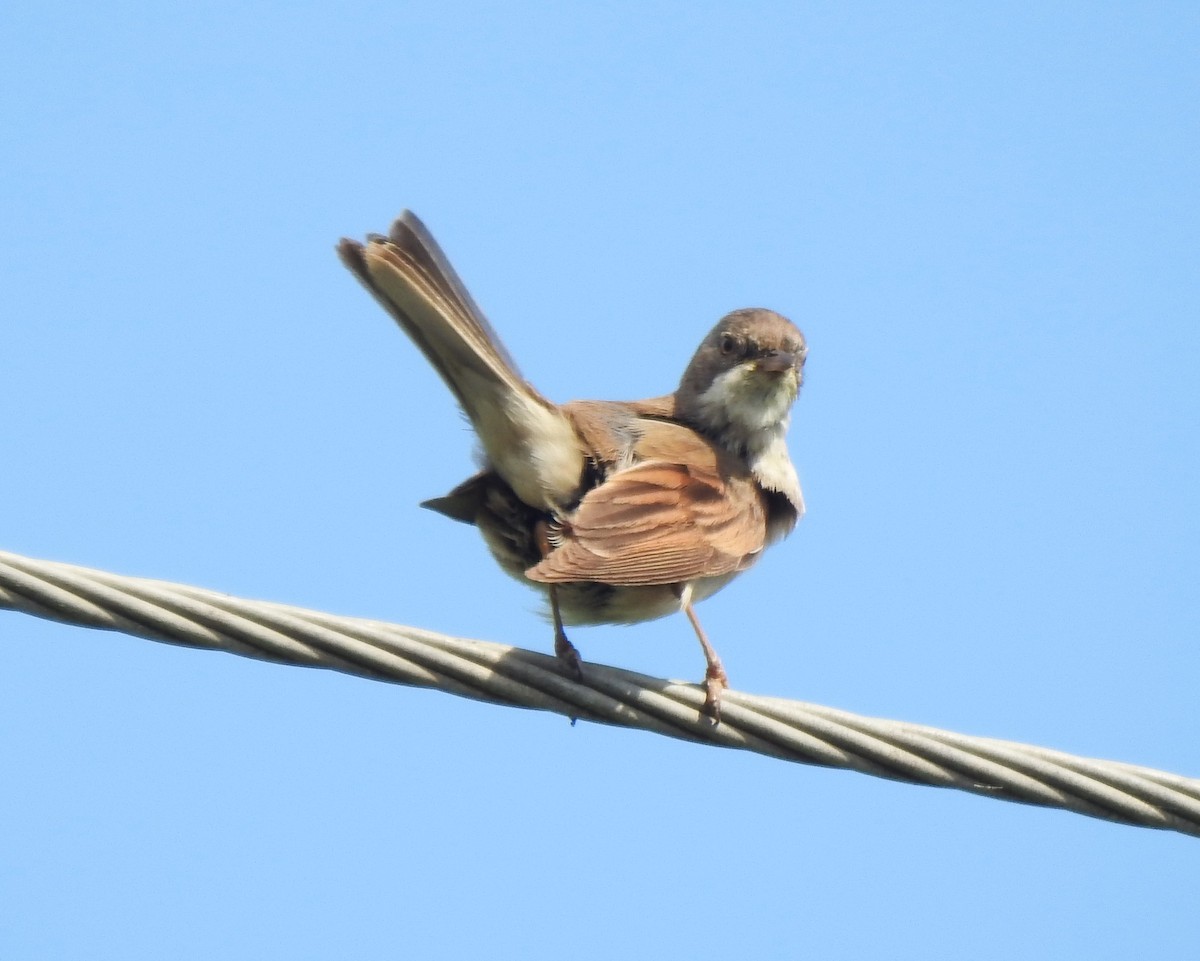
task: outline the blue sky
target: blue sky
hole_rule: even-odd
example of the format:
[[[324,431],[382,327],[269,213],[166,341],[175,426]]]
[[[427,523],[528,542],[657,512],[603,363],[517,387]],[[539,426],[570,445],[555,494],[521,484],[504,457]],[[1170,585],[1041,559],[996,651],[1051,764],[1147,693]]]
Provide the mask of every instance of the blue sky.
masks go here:
[[[549,397],[638,397],[670,390],[700,337],[725,310],[763,304],[793,317],[809,335],[809,365],[790,440],[811,511],[792,538],[700,612],[737,688],[1200,775],[1200,517],[1195,496],[1200,469],[1199,13],[1193,4],[535,4],[75,4],[50,2],[0,14],[0,266],[3,550],[549,650],[534,596],[496,570],[475,533],[416,507],[470,472],[472,441],[441,382],[334,258],[336,239],[382,229],[406,205],[428,222],[527,374]],[[1061,957],[1196,956],[1196,840],[694,746],[320,672],[292,669],[0,614],[0,953],[6,958],[160,958]],[[697,679],[703,664],[685,619],[575,631],[583,657],[659,675]]]

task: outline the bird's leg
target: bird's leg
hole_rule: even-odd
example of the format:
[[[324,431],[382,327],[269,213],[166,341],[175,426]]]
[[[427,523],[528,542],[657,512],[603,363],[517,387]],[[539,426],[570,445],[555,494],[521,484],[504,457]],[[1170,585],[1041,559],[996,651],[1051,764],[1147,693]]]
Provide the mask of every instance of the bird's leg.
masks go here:
[[[716,724],[720,722],[721,704],[721,693],[729,687],[727,674],[719,657],[709,641],[699,621],[692,604],[690,590],[685,588],[681,593],[682,608],[692,625],[702,648],[707,664],[705,679],[706,696],[702,711],[706,715]]]
[[[581,659],[577,650],[566,636],[559,607],[556,586],[552,584],[549,588],[549,597],[555,630],[554,645],[555,654],[563,662],[571,676],[576,680],[582,680],[582,672]]]
[[[578,651],[566,636],[560,610],[556,585],[550,583],[548,592],[554,627],[554,648],[556,656],[563,662],[568,672],[574,680],[582,680],[582,663]],[[534,534],[537,545],[543,558],[553,550],[548,524],[543,520],[539,520],[534,526]]]

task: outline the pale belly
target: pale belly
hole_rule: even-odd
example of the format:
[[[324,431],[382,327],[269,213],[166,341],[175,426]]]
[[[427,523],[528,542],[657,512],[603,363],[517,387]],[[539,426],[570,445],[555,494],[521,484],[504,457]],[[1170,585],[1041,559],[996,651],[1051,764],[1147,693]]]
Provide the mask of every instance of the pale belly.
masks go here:
[[[564,623],[572,625],[615,623],[634,623],[656,619],[681,611],[681,596],[675,585],[658,585],[642,587],[620,587],[590,582],[558,584],[559,604]],[[732,572],[718,577],[702,578],[691,582],[693,603],[707,598],[728,584],[740,572]],[[546,586],[526,581],[544,592]]]

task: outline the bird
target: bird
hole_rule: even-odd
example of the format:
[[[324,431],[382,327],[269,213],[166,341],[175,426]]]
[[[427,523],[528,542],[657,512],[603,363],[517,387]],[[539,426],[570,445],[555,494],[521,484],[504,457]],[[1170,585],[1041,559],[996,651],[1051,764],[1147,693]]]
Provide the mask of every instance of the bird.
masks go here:
[[[716,725],[729,676],[695,613],[695,606],[756,562],[765,548],[789,535],[804,512],[804,496],[785,441],[792,407],[802,385],[808,345],[802,332],[785,316],[762,307],[727,312],[703,338],[673,393],[641,400],[551,402],[526,380],[424,223],[407,209],[394,221],[387,235],[369,234],[364,242],[343,238],[336,248],[342,262],[404,330],[448,387],[476,433],[481,449],[480,470],[443,496],[420,505],[477,528],[502,570],[545,593],[554,630],[554,649],[569,676],[581,680],[584,665],[564,625],[641,622],[681,612],[690,620],[706,660],[702,713]]]

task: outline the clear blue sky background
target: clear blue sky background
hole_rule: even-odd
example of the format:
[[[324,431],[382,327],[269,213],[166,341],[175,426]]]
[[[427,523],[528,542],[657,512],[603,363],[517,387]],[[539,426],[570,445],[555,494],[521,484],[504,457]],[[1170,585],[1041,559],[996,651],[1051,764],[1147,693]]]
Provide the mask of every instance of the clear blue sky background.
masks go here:
[[[470,471],[472,442],[440,381],[334,258],[336,239],[382,229],[406,205],[427,220],[530,378],[552,398],[645,396],[671,389],[701,334],[728,308],[762,303],[796,318],[811,339],[810,366],[791,435],[811,511],[793,537],[701,612],[738,688],[1200,775],[1200,387],[1199,11],[1195,3],[887,4],[59,3],[0,13],[1,549],[549,650],[534,595],[496,571],[474,532],[417,508]],[[819,958],[1196,957],[1200,850],[1195,839],[701,747],[314,671],[291,669],[0,613],[0,956],[10,959],[814,957]],[[669,677],[698,678],[702,662],[684,618],[574,632],[585,657]]]

